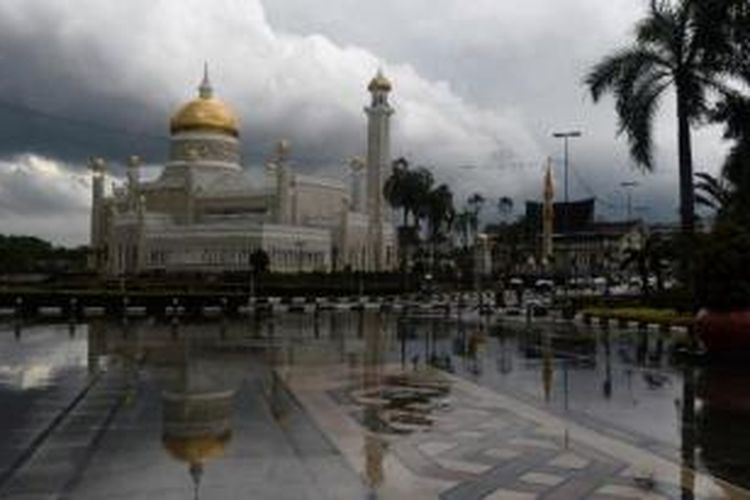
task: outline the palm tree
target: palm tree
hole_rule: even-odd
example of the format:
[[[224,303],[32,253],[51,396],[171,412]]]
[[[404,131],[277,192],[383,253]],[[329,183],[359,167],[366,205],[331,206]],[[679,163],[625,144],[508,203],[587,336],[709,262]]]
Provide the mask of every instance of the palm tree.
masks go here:
[[[455,218],[454,227],[460,239],[464,250],[468,247],[469,238],[471,227],[472,214],[466,209],[464,209],[456,214]]]
[[[706,114],[708,92],[724,90],[722,78],[727,72],[726,61],[716,55],[723,50],[725,39],[712,23],[704,21],[703,11],[699,7],[701,0],[651,0],[648,14],[636,26],[634,44],[607,56],[592,68],[584,81],[596,103],[606,93],[613,94],[619,122],[619,132],[627,135],[631,155],[640,166],[647,170],[653,170],[652,126],[660,101],[668,89],[675,90],[677,109],[680,200],[681,225],[685,235],[690,236],[694,231],[694,199],[690,127]]]
[[[648,236],[643,244],[640,248],[630,248],[626,250],[624,258],[621,264],[621,269],[626,269],[630,267],[635,267],[641,280],[642,291],[643,295],[648,295],[650,290],[649,285],[649,278],[652,274],[656,280],[656,289],[661,292],[664,288],[664,276],[669,266],[668,262],[672,255],[670,247],[667,241],[657,234],[653,234]]]
[[[482,194],[478,192],[475,192],[468,198],[467,203],[471,215],[469,220],[471,231],[475,237],[478,231],[479,223],[479,215],[486,200]]]
[[[409,162],[405,158],[401,157],[393,161],[392,166],[392,173],[385,181],[383,189],[383,194],[386,200],[393,209],[401,209],[403,219],[402,226],[406,226],[408,222],[408,209],[405,204],[406,198],[406,177],[408,173]]]
[[[715,176],[705,172],[699,172],[695,174],[696,179],[695,186],[695,196],[697,204],[705,206],[713,210],[718,213],[723,211],[728,207],[731,200],[732,189],[724,176]]]
[[[442,184],[430,191],[426,198],[424,208],[424,213],[428,222],[428,232],[430,240],[434,242],[443,234],[443,229],[449,230],[455,216],[455,209],[453,203],[453,194],[447,184]]]
[[[410,214],[416,217],[420,205],[434,183],[433,177],[429,170],[424,167],[419,167],[410,170],[408,160],[400,158],[393,162],[393,171],[384,184],[383,193],[386,199],[393,208],[402,209],[402,226],[407,227]]]
[[[513,200],[507,196],[503,196],[498,199],[497,205],[498,211],[502,219],[505,219],[512,213],[514,204]]]

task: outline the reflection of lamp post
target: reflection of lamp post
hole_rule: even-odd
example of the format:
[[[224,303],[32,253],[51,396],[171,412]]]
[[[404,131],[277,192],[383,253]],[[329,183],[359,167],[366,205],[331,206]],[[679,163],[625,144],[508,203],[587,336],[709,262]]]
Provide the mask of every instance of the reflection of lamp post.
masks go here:
[[[484,233],[477,234],[478,245],[475,246],[478,250],[475,254],[475,263],[474,267],[475,279],[475,286],[478,294],[479,308],[479,314],[483,314],[483,305],[482,276],[486,270],[486,256],[488,240],[488,235]]]

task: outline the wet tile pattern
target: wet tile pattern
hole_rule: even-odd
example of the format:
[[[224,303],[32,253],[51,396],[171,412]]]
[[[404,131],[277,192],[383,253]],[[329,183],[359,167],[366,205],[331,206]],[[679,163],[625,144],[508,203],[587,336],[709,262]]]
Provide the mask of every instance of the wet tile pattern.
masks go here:
[[[406,476],[414,488],[411,498],[441,498],[447,500],[482,499],[560,499],[583,498],[596,500],[633,498],[666,499],[683,498],[683,489],[694,492],[693,499],[732,497],[744,498],[747,493],[699,475],[685,475],[681,468],[649,452],[546,413],[543,408],[528,408],[528,404],[498,395],[462,379],[435,372],[430,376],[450,386],[449,390],[416,408],[407,404],[401,411],[412,412],[427,424],[396,432],[389,425],[371,425],[379,419],[363,418],[362,414],[379,415],[382,410],[393,406],[386,396],[417,387],[427,378],[421,373],[409,384],[404,376],[381,376],[379,386],[363,389],[363,384],[348,382],[329,371],[329,377],[307,371],[304,375],[292,377],[291,389],[324,428],[336,411],[355,422],[362,436],[377,435],[387,443],[377,468],[383,471],[373,486],[382,498],[397,498],[400,494],[389,479],[402,482]],[[355,427],[348,434],[340,425],[328,435],[366,476],[373,465],[370,458],[360,460]],[[388,478],[389,469],[396,473],[397,478]],[[685,482],[685,477],[695,477],[693,482]],[[323,389],[327,402],[318,391]]]

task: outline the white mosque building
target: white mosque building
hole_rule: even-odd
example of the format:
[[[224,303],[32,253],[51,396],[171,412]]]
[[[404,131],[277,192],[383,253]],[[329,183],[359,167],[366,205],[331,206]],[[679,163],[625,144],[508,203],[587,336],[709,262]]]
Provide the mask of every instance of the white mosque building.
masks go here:
[[[128,163],[127,182],[105,194],[106,162],[100,158],[92,160],[91,246],[94,266],[100,273],[111,276],[149,272],[204,272],[249,271],[252,253],[261,248],[270,257],[270,269],[275,272],[327,272],[347,269],[370,272],[390,271],[397,267],[396,236],[390,211],[383,196],[383,185],[391,170],[389,120],[394,111],[387,99],[392,86],[380,70],[368,86],[372,102],[365,108],[368,129],[365,161],[352,161],[351,182],[306,175],[292,171],[288,159],[289,148],[285,141],[279,142],[274,159],[267,164],[268,182],[261,186],[253,182],[241,163],[238,120],[232,110],[215,96],[206,71],[199,89],[199,97],[182,106],[171,119],[169,160],[156,180],[141,181],[139,158],[131,157]]]

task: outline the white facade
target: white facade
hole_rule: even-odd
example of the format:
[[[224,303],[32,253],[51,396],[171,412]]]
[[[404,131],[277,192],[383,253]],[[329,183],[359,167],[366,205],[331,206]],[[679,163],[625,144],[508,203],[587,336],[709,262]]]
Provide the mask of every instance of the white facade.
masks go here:
[[[250,269],[250,255],[261,248],[268,254],[272,272],[325,272],[348,269],[373,272],[394,270],[397,265],[395,232],[382,195],[382,185],[390,173],[389,118],[393,111],[388,104],[383,75],[379,73],[370,85],[373,104],[366,109],[369,124],[365,178],[352,183],[294,173],[288,161],[289,145],[282,140],[268,169],[268,185],[254,185],[241,165],[238,126],[230,110],[214,97],[207,75],[201,85],[199,98],[187,104],[173,117],[169,159],[159,177],[152,181],[141,181],[139,160],[133,156],[129,162],[127,184],[114,187],[109,195],[104,194],[105,163],[101,159],[93,160],[91,165],[93,176],[91,225],[92,265],[105,275],[185,271],[208,272],[245,271]]]

